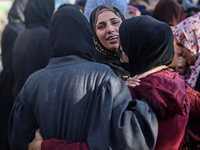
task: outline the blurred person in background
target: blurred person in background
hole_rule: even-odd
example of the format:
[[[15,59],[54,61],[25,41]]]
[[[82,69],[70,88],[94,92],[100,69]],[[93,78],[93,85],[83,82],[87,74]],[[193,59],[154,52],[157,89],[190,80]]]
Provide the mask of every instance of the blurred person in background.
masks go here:
[[[140,16],[141,14],[140,10],[136,7],[133,6],[129,4],[127,6],[127,12],[125,18],[128,19],[136,16]]]
[[[12,90],[13,80],[13,75],[12,64],[13,58],[12,56],[14,43],[19,33],[25,28],[24,21],[24,15],[23,13],[27,4],[28,0],[15,0],[12,5],[8,13],[8,23],[5,27],[3,31],[1,43],[3,69],[0,74],[0,118],[1,122],[0,129],[0,149],[3,150],[9,150],[9,146],[7,138],[7,127],[9,115],[14,101],[13,100]]]
[[[85,6],[86,2],[86,0],[80,0],[75,3],[75,4],[79,6],[82,12],[84,13]]]
[[[129,6],[130,5],[131,5],[138,8],[140,11],[142,16],[143,15],[148,15],[152,16],[154,9],[156,5],[159,0],[154,1],[154,2],[155,3],[151,4],[147,1],[143,0],[130,0]]]
[[[157,4],[154,10],[152,17],[153,17],[158,20],[166,23],[172,28],[183,20],[185,19],[185,15],[179,3],[175,0],[160,0]],[[168,65],[170,68],[175,69],[175,64],[177,56],[177,46],[174,39],[174,47],[175,53],[174,58],[171,64]]]
[[[12,93],[13,91],[14,101],[29,75],[38,70],[45,67],[48,64],[49,60],[53,55],[52,56],[52,51],[50,50],[49,33],[49,22],[52,15],[55,9],[54,0],[32,0],[28,2],[24,12],[25,19],[24,23],[26,27],[25,28],[18,36],[15,42],[13,53],[13,59],[12,64],[14,77],[13,86]]]

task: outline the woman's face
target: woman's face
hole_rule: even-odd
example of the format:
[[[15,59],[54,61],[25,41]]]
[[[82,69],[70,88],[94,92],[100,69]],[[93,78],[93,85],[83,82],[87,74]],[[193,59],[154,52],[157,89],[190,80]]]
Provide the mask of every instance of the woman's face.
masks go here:
[[[100,41],[103,45],[103,46],[109,50],[117,52],[119,45],[118,39],[119,37],[119,27],[122,22],[122,20],[111,11],[103,11],[98,17],[98,19],[96,25],[96,34]]]
[[[186,61],[189,66],[194,64],[196,60],[196,56],[180,42],[175,38],[175,40],[177,47],[177,55],[182,57],[185,58]]]

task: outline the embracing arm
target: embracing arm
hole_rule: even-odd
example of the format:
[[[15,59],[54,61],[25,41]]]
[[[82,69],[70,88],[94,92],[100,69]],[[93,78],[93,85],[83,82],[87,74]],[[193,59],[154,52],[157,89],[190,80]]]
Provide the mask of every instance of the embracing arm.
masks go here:
[[[41,135],[39,130],[37,130],[35,134],[35,139],[29,144],[28,149],[29,150],[51,150],[49,149],[54,150],[71,150],[69,149],[76,150],[89,150],[88,144],[86,143],[77,142],[73,142],[68,140],[63,140],[55,139],[55,138],[47,140],[43,140],[42,136]]]

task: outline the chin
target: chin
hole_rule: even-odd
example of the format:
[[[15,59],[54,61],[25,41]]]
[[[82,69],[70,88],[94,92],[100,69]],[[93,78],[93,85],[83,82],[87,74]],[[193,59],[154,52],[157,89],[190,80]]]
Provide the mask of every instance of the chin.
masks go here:
[[[118,47],[110,47],[109,50],[111,51],[118,52]]]

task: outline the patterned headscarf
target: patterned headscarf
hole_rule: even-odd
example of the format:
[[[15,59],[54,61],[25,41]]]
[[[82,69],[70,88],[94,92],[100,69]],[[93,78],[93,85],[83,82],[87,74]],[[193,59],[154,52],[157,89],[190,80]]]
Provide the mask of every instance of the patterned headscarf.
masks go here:
[[[177,40],[180,42],[188,49],[197,56],[197,59],[194,65],[195,66],[190,66],[191,71],[190,75],[186,80],[191,87],[194,88],[195,88],[196,83],[200,70],[200,56],[199,58],[200,52],[200,13],[198,13],[194,15],[188,18],[187,18],[181,22],[173,28],[173,33]]]
[[[126,20],[127,19],[137,16],[140,16],[141,14],[140,10],[138,8],[128,4],[127,7],[127,12],[125,18],[126,16]]]

